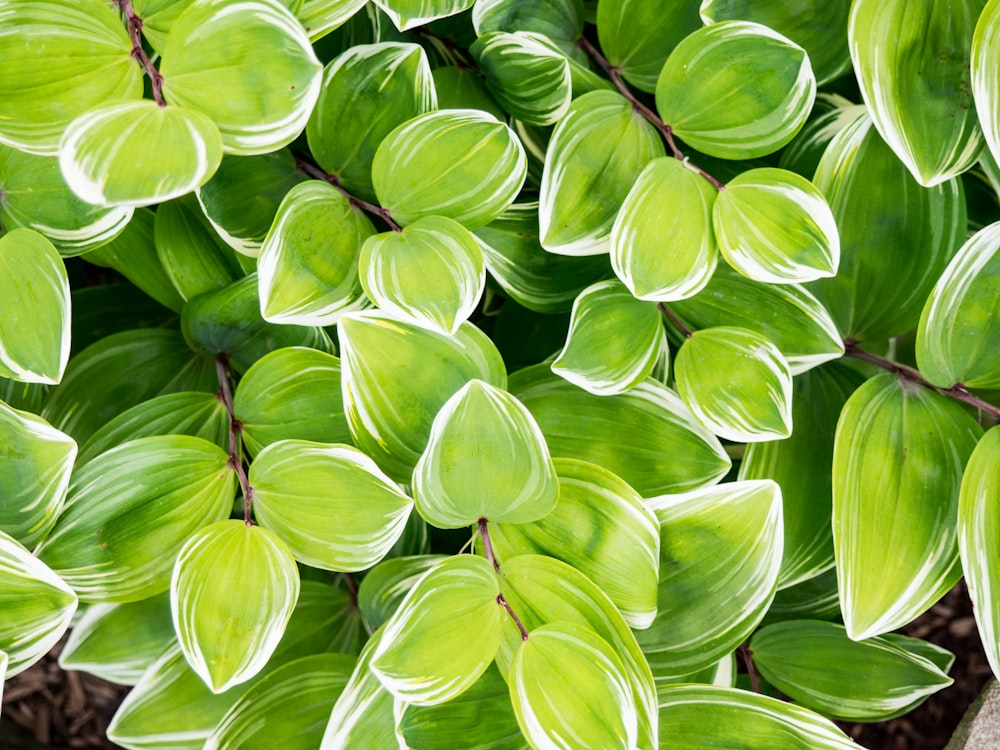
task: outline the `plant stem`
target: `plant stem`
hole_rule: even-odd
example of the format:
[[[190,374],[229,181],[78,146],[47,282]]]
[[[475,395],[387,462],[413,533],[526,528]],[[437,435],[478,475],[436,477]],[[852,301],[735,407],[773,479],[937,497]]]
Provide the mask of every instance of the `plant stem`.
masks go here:
[[[496,599],[497,603],[501,605],[506,611],[518,628],[520,632],[522,642],[528,640],[529,634],[521,621],[514,612],[507,601],[505,599],[502,593],[498,593]]]
[[[611,64],[594,45],[582,36],[577,42],[577,46],[585,51],[605,72],[621,94],[632,104],[634,110],[640,113],[658,130],[674,157],[690,166],[697,173],[709,182],[718,190],[722,190],[726,187],[719,181],[690,161],[677,146],[671,126],[663,122],[659,115],[639,100],[626,84],[622,76],[620,68]]]
[[[747,644],[743,643],[738,648],[740,654],[744,662],[751,685],[751,688],[754,693],[760,693],[759,682],[756,668],[752,659],[752,653]]]
[[[693,334],[673,312],[661,301],[657,306],[667,319],[683,334],[686,339],[690,339]]]
[[[247,527],[252,526],[251,509],[254,493],[243,465],[242,456],[242,442],[241,438],[242,424],[235,416],[229,377],[230,376],[228,356],[220,353],[216,358],[216,369],[218,380],[220,384],[219,397],[225,406],[229,415],[229,460],[228,464],[235,472],[240,482],[244,498],[244,521]]]
[[[132,47],[131,56],[138,61],[150,79],[154,100],[161,108],[166,106],[162,93],[163,77],[156,68],[143,48],[141,34],[144,21],[136,15],[133,7],[132,0],[115,0],[116,4],[125,15]]]
[[[858,343],[852,339],[844,339],[845,355],[873,364],[906,379],[936,391],[944,395],[966,403],[990,415],[1000,422],[1000,408],[984,400],[973,394],[961,383],[957,383],[947,388],[940,387],[932,384],[923,377],[920,372],[912,368],[858,348]]]
[[[327,173],[319,167],[296,155],[295,165],[297,170],[314,178],[322,180],[331,185],[347,198],[350,204],[371,214],[379,216],[394,231],[401,233],[402,229],[392,218],[390,212],[386,209],[357,197],[352,194],[342,186],[336,176]]]
[[[484,552],[487,559],[492,565],[495,571],[499,573],[500,568],[495,556],[488,530],[488,521],[485,517],[477,520],[477,526],[478,532],[483,541]],[[528,633],[522,622],[514,612],[504,597],[502,593],[498,593],[496,597],[496,602],[503,607],[520,631],[522,642],[528,640]]]

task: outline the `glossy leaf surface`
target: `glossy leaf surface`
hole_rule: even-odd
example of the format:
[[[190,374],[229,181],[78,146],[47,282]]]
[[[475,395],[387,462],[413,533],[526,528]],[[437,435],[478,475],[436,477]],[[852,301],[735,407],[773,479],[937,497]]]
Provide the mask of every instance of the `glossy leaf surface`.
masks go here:
[[[390,557],[375,565],[363,578],[358,588],[358,606],[369,629],[376,630],[389,619],[422,576],[430,569],[447,557],[433,553],[400,557]]]
[[[411,28],[425,24],[432,21],[454,15],[466,10],[472,6],[474,0],[379,0],[376,4],[392,21],[399,31],[405,31]]]
[[[1000,119],[997,114],[1000,110],[1000,79],[993,59],[994,51],[1000,37],[1000,2],[990,0],[982,11],[974,30],[971,53],[971,77],[972,91],[976,106],[976,110],[986,143],[994,160],[1000,162]]]

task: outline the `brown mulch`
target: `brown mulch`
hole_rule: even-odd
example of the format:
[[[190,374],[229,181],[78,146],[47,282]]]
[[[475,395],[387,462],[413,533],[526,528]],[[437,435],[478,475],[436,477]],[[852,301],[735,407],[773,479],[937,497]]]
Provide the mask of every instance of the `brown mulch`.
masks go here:
[[[44,747],[78,750],[103,750],[117,747],[105,738],[106,727],[127,690],[82,672],[62,672],[56,662],[61,643],[36,665],[8,681],[4,687],[2,718],[0,722],[0,747],[22,750]],[[963,583],[958,585],[936,605],[904,630],[907,635],[927,639],[953,652],[957,657],[950,674],[956,680],[952,686],[932,696],[914,711],[900,718],[877,724],[841,725],[861,745],[872,750],[943,750],[964,712],[975,699],[991,675],[972,616],[972,607]]]

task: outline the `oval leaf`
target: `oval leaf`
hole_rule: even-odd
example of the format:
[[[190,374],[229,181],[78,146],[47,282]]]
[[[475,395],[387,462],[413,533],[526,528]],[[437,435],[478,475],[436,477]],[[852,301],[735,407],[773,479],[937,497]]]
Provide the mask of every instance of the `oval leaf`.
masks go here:
[[[442,555],[429,554],[401,557],[390,557],[375,565],[364,577],[359,585],[357,594],[358,606],[367,625],[372,630],[376,630],[396,612],[402,602],[416,584],[428,570],[447,558]]]
[[[972,91],[981,128],[994,161],[1000,161],[1000,118],[996,117],[1000,109],[1000,80],[995,63],[995,50],[1000,39],[1000,2],[990,0],[982,11],[977,22],[972,40],[971,59],[971,75]]]
[[[377,0],[375,4],[390,18],[399,31],[405,31],[432,21],[448,17],[463,12],[472,6],[474,0]]]

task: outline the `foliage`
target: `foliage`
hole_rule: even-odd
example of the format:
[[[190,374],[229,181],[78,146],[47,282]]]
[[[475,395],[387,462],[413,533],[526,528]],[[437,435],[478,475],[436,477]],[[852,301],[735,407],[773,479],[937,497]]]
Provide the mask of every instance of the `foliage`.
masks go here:
[[[108,732],[124,748],[452,749],[856,748],[831,720],[876,721],[903,714],[949,683],[950,653],[897,633],[965,575],[990,664],[1000,676],[999,536],[1000,446],[1000,1],[833,0],[823,4],[706,0],[0,0],[0,674],[26,670],[70,629],[61,664],[133,686]]]

